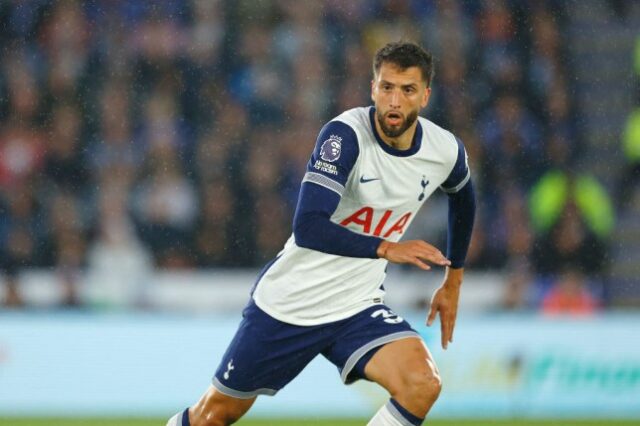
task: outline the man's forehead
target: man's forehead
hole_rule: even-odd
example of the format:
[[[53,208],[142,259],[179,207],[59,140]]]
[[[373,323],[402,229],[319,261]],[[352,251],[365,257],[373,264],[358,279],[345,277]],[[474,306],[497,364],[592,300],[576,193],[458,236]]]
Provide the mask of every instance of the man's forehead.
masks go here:
[[[394,83],[402,84],[423,83],[421,69],[415,65],[407,68],[403,68],[393,63],[386,62],[381,64],[380,68],[376,76],[376,80],[380,81],[382,80]]]

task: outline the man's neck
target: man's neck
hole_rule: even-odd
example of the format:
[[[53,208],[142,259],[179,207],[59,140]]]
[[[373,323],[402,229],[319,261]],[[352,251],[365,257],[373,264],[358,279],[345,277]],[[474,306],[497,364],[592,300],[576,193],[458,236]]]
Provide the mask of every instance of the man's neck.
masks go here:
[[[391,138],[385,135],[381,128],[380,124],[377,119],[374,120],[377,133],[385,144],[395,149],[404,151],[411,148],[416,129],[417,124],[417,120],[403,133],[399,136],[395,138]]]

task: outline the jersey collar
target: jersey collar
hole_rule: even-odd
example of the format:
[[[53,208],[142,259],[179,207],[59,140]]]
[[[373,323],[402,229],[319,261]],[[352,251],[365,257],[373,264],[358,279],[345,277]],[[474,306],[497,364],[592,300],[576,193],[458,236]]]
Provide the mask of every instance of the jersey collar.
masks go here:
[[[418,119],[415,131],[411,146],[408,150],[400,150],[390,146],[383,141],[377,131],[375,124],[375,107],[371,106],[369,110],[369,115],[372,131],[380,147],[386,152],[391,155],[402,157],[407,157],[417,153],[421,146],[422,136],[422,127]]]

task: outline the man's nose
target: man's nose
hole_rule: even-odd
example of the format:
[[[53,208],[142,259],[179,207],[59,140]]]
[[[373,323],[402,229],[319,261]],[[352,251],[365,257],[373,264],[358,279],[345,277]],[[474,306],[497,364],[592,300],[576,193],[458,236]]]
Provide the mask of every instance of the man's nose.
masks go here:
[[[392,93],[390,101],[390,106],[394,108],[399,108],[400,106],[400,91],[396,89],[392,91]]]

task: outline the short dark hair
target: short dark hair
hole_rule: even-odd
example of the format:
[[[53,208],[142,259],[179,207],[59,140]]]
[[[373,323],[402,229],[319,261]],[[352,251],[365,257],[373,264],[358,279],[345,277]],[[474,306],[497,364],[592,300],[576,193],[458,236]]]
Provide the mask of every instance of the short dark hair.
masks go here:
[[[421,69],[422,78],[426,83],[429,88],[434,75],[433,64],[433,57],[430,53],[418,45],[411,42],[400,41],[398,42],[392,42],[387,44],[376,52],[373,63],[373,69],[374,75],[377,75],[383,63],[391,63],[403,70],[415,66]]]

